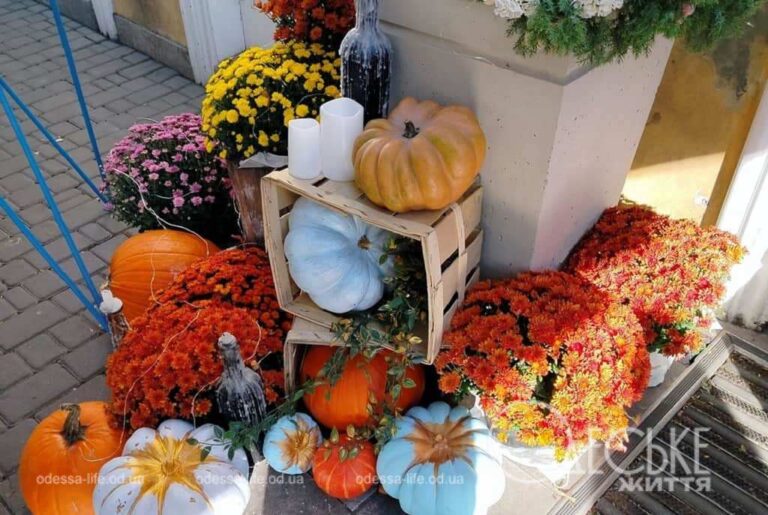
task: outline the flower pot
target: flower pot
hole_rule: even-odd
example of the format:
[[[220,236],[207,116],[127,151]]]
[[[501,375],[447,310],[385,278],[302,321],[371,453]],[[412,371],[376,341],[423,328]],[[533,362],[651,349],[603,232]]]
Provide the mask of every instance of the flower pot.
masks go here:
[[[555,456],[555,448],[551,446],[528,446],[516,440],[514,431],[507,433],[506,438],[499,438],[501,432],[494,428],[493,421],[488,417],[480,406],[477,396],[470,394],[463,398],[460,404],[470,409],[470,413],[475,417],[486,421],[492,433],[500,444],[502,455],[518,465],[536,470],[554,484],[566,483],[568,476],[583,454],[587,451],[588,447],[586,447],[576,455],[569,459],[558,461]]]
[[[662,384],[669,369],[674,361],[674,357],[666,356],[659,352],[650,352],[651,372],[648,387],[650,388],[658,386]]]
[[[264,233],[262,212],[261,179],[274,169],[269,167],[242,167],[236,163],[227,163],[228,171],[232,184],[232,189],[234,193],[240,220],[241,231],[245,242],[264,244]]]

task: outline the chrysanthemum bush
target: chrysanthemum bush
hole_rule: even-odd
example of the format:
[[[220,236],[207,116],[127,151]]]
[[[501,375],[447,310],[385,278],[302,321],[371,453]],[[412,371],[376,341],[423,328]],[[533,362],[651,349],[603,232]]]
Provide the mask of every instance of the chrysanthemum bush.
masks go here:
[[[335,52],[325,50],[321,44],[308,44],[292,42],[279,42],[269,49],[253,47],[233,58],[224,60],[208,81],[202,106],[203,128],[208,137],[207,148],[221,157],[235,162],[260,152],[287,155],[287,123],[294,118],[318,117],[320,105],[340,96],[340,60]]]
[[[264,251],[254,247],[246,250],[231,249],[195,263],[177,277],[173,283],[158,295],[159,303],[132,324],[132,329],[107,361],[107,383],[112,391],[112,411],[118,422],[123,421],[133,429],[154,425],[166,418],[210,417],[216,414],[214,396],[217,380],[224,369],[215,344],[223,332],[231,332],[238,340],[246,365],[259,370],[264,381],[266,398],[269,403],[276,403],[283,395],[282,343],[290,325],[290,317],[279,310],[268,260]]]
[[[690,220],[675,220],[656,213],[648,206],[622,206],[607,209],[592,230],[587,234],[572,252],[564,269],[576,273],[632,308],[644,328],[646,341],[651,351],[659,351],[671,357],[698,351],[703,343],[698,327],[707,327],[713,322],[713,313],[725,293],[725,287],[731,268],[742,260],[745,251],[735,236],[712,227],[702,227]]]
[[[113,146],[104,164],[114,217],[134,227],[144,230],[182,226],[221,244],[228,242],[233,235],[239,232],[231,192],[231,186],[223,161],[207,152],[205,146],[206,137],[201,132],[201,117],[187,113],[165,117],[159,122],[133,125],[127,135]]]
[[[765,0],[527,0],[483,0],[488,4],[494,5],[496,14],[510,20],[508,34],[516,38],[515,49],[523,55],[531,55],[540,50],[558,54],[571,54],[590,64],[601,64],[620,59],[628,55],[642,55],[648,52],[658,36],[683,39],[695,51],[705,50],[723,38],[734,36],[744,29],[752,16],[765,4]]]
[[[612,301],[610,296],[582,279],[562,272],[523,273],[511,279],[480,283],[469,292],[462,307],[453,318],[450,329],[444,336],[445,349],[437,356],[436,367],[440,374],[439,387],[443,392],[460,397],[470,392],[478,396],[481,405],[501,440],[513,436],[516,441],[533,446],[554,446],[558,457],[563,458],[577,451],[592,439],[607,442],[612,448],[621,448],[629,421],[625,409],[641,398],[646,388],[649,375],[649,358],[642,339],[642,329],[629,307]]]
[[[329,48],[336,49],[347,32],[355,25],[355,7],[354,0],[267,0],[258,1],[254,4],[275,22],[276,28],[274,35],[275,40],[280,41],[293,40],[322,43]]]

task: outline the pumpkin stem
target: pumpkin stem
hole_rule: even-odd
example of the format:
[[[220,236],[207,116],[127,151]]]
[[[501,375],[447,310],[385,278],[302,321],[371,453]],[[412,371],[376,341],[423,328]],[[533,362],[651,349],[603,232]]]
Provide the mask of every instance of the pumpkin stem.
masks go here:
[[[364,235],[359,239],[358,243],[358,247],[364,250],[368,250],[371,246],[371,241],[366,237],[368,236]]]
[[[420,131],[420,129],[416,127],[412,121],[408,120],[405,123],[405,130],[403,134],[403,137],[411,139],[418,135]]]
[[[61,434],[69,447],[76,443],[85,439],[85,432],[87,427],[80,424],[80,406],[72,403],[62,404],[60,408],[68,412]]]

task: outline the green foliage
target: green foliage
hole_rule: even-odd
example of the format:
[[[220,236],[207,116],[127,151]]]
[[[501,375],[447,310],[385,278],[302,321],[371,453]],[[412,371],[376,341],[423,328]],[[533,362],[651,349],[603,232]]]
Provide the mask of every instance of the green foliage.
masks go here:
[[[736,36],[742,31],[750,19],[764,4],[766,0],[692,0],[685,2],[678,0],[626,0],[622,8],[608,17],[581,18],[579,8],[569,0],[542,0],[533,15],[510,21],[508,36],[516,38],[515,49],[523,55],[530,56],[541,50],[558,55],[574,55],[587,64],[598,65],[621,59],[630,54],[637,56],[647,54],[658,35],[673,38],[683,38],[693,51],[706,50],[722,39]],[[694,13],[687,17],[683,14],[683,7],[686,3],[694,6]]]

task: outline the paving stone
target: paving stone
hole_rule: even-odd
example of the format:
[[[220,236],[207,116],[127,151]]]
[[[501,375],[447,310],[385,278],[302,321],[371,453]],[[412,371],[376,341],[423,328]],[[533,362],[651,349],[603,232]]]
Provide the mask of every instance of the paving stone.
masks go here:
[[[30,513],[25,504],[21,495],[17,475],[13,474],[0,482],[0,496],[5,500],[13,515],[25,515]]]
[[[69,313],[72,314],[78,313],[84,309],[83,305],[71,291],[67,289],[54,295],[52,299],[57,305],[61,307]]]
[[[72,350],[101,332],[98,326],[81,316],[74,316],[54,326],[50,329],[50,333],[61,343]]]
[[[68,226],[71,230],[75,230],[81,226],[98,219],[105,214],[103,207],[97,202],[92,202],[92,203],[79,206],[62,213],[63,216]]]
[[[32,248],[26,239],[20,236],[16,236],[14,237],[9,237],[0,242],[0,262],[8,262],[19,256],[20,256],[27,252]]]
[[[78,385],[78,380],[60,365],[54,363],[0,393],[0,415],[9,422],[15,423],[29,413],[33,413],[39,408],[64,392]]]
[[[19,422],[13,427],[0,435],[0,467],[4,472],[9,473],[16,469],[23,447],[32,431],[38,423],[30,417]]]
[[[28,279],[22,283],[25,289],[26,289],[39,298],[46,298],[50,296],[54,293],[66,288],[65,283],[54,272],[47,270],[43,270],[33,277]]]
[[[70,403],[78,403],[96,400],[108,401],[111,395],[110,391],[106,384],[106,378],[104,374],[100,374],[90,379],[86,382],[70,390],[65,394],[42,408],[34,415],[37,420],[41,420],[60,408],[61,404]]]
[[[37,302],[37,299],[21,287],[15,287],[2,294],[2,297],[13,305],[17,310],[23,310]]]
[[[0,391],[24,378],[32,373],[32,369],[24,362],[20,356],[13,352],[10,352],[0,356]]]
[[[19,284],[25,279],[35,274],[37,270],[25,260],[21,259],[15,259],[9,263],[0,267],[0,281],[9,286],[13,286]]]
[[[80,228],[78,231],[87,237],[91,240],[95,242],[101,242],[111,237],[112,233],[107,230],[97,223],[90,223],[92,224],[87,224]]]
[[[127,226],[122,222],[118,221],[111,217],[103,217],[98,220],[98,224],[104,228],[112,234],[117,234],[126,230]]]
[[[34,184],[34,182],[31,178],[32,174],[30,170],[29,176],[25,173],[20,172],[6,177],[2,179],[2,185],[5,190],[9,192],[16,192],[25,189]]]
[[[15,349],[15,352],[19,354],[29,365],[35,369],[39,369],[68,351],[67,348],[61,345],[50,335],[45,332],[32,338]]]
[[[105,262],[109,263],[114,252],[127,238],[125,235],[120,234],[92,248],[91,251]]]
[[[34,336],[64,319],[68,314],[59,307],[49,301],[44,301],[23,311],[17,315],[3,322],[2,329],[0,333],[0,347],[6,350],[10,350]]]
[[[110,336],[106,334],[102,335],[85,343],[65,356],[63,361],[69,369],[82,379],[86,379],[103,370],[108,356],[113,350]],[[94,334],[101,331],[94,328]]]
[[[4,299],[0,299],[0,320],[4,320],[11,317],[17,313],[16,309],[8,302]]]
[[[34,225],[46,220],[51,219],[52,215],[47,205],[41,202],[33,205],[22,210],[17,214],[24,220],[27,225]]]

